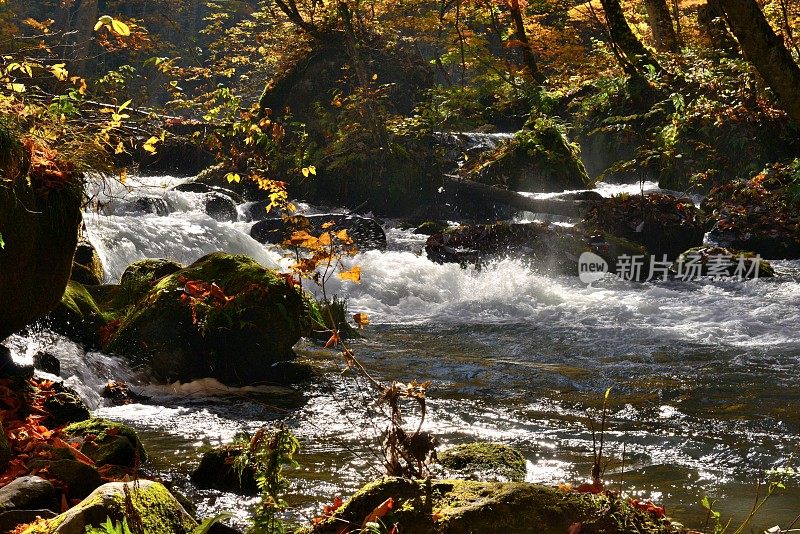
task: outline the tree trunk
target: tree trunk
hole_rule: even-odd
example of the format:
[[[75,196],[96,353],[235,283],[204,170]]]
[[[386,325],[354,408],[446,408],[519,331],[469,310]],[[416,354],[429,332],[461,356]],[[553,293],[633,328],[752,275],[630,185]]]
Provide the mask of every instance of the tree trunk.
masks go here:
[[[755,0],[713,0],[727,16],[727,20],[743,51],[746,58],[756,69],[777,96],[780,103],[794,123],[800,127],[800,69],[785,46],[783,40],[775,34]]]
[[[708,39],[710,47],[722,55],[730,57],[734,57],[738,55],[738,47],[736,42],[730,34],[724,20],[724,15],[717,4],[710,1],[706,3],[698,6],[697,16],[700,32]]]
[[[662,70],[659,64],[632,31],[626,20],[619,0],[601,0],[612,42],[628,65],[623,65],[624,69],[630,73],[630,69],[625,67],[633,67],[640,75],[647,65],[653,65],[658,72]]]
[[[519,0],[511,0],[509,6],[514,25],[517,38],[522,44],[522,53],[525,64],[534,80],[540,83],[544,83],[545,79],[539,70],[535,56],[532,50],[525,30],[523,17]]]
[[[645,0],[645,6],[648,18],[649,24],[653,33],[654,43],[657,50],[663,52],[678,52],[678,45],[676,35],[673,26],[666,0]]]

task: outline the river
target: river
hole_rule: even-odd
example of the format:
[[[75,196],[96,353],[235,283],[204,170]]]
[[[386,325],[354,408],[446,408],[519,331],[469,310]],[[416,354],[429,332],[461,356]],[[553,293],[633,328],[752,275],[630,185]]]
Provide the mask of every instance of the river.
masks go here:
[[[800,262],[774,262],[781,276],[744,282],[712,281],[635,283],[608,279],[586,287],[577,278],[540,275],[513,258],[501,259],[478,271],[429,262],[423,252],[424,239],[387,222],[388,250],[362,252],[352,260],[362,268],[362,283],[334,281],[329,289],[348,298],[350,311],[369,313],[371,324],[351,346],[365,366],[382,380],[431,380],[427,426],[443,446],[476,440],[498,441],[518,447],[528,459],[528,480],[552,484],[584,481],[590,473],[592,440],[587,424],[587,409],[599,406],[606,388],[611,388],[607,453],[611,459],[605,477],[610,486],[666,506],[668,514],[690,526],[702,527],[706,514],[698,503],[703,494],[715,499],[723,518],[746,516],[756,495],[757,480],[788,461],[800,440],[800,333]],[[152,459],[148,471],[173,481],[198,503],[201,514],[233,509],[242,520],[253,500],[196,488],[186,481],[204,446],[229,442],[242,430],[251,431],[266,423],[285,421],[301,439],[300,468],[287,473],[292,481],[289,517],[300,522],[313,516],[337,494],[345,496],[381,472],[376,436],[384,429],[368,389],[344,372],[334,354],[307,340],[295,347],[300,359],[320,370],[320,378],[297,390],[272,387],[229,389],[212,380],[170,385],[150,384],[116,357],[92,352],[46,330],[7,340],[19,359],[26,360],[43,347],[61,358],[62,374],[100,415],[129,423],[139,431]],[[216,249],[250,255],[268,267],[286,267],[280,249],[264,247],[249,237],[242,206],[238,223],[217,222],[203,213],[200,195],[166,190],[182,180],[171,177],[127,178],[134,194],[115,186],[94,191],[107,206],[85,213],[87,231],[104,262],[106,281],[115,282],[128,264],[143,257],[165,257],[188,263]],[[795,479],[768,502],[755,526],[789,525],[800,512],[800,489]],[[151,399],[145,403],[118,407],[107,406],[97,393],[108,378],[126,380]],[[124,197],[144,192],[165,199],[168,215],[140,214]],[[603,195],[640,187],[600,184]]]

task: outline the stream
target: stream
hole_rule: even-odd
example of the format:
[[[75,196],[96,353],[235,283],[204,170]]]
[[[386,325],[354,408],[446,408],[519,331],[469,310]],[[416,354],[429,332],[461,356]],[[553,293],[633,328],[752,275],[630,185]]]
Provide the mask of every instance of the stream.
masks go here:
[[[425,428],[437,436],[442,446],[479,440],[499,441],[519,448],[528,460],[527,480],[551,484],[585,481],[591,470],[592,436],[587,425],[587,408],[600,406],[606,388],[612,388],[606,444],[608,485],[666,506],[669,516],[700,529],[707,515],[698,502],[704,494],[715,500],[723,518],[745,516],[754,502],[758,480],[796,454],[800,437],[800,391],[797,372],[800,361],[800,262],[773,261],[780,274],[776,279],[639,283],[608,279],[587,287],[575,277],[541,275],[510,257],[478,270],[435,264],[424,257],[424,238],[387,221],[388,250],[360,252],[352,261],[362,268],[362,283],[332,281],[329,290],[348,297],[350,312],[368,312],[371,324],[352,348],[365,366],[381,380],[431,380]],[[333,353],[306,339],[296,346],[299,359],[318,369],[321,377],[299,390],[274,387],[228,388],[211,379],[172,385],[149,384],[116,357],[90,351],[46,330],[6,341],[21,361],[46,348],[61,360],[62,377],[82,395],[98,415],[128,423],[138,430],[151,458],[148,471],[173,482],[198,504],[201,516],[230,509],[243,521],[255,499],[193,487],[187,479],[205,447],[230,442],[237,433],[280,421],[290,426],[301,440],[300,468],[290,471],[289,517],[299,522],[311,518],[337,495],[346,496],[381,472],[377,437],[384,428],[367,386],[345,373]],[[204,213],[200,194],[165,189],[185,179],[166,177],[127,178],[133,193],[111,185],[94,191],[107,205],[84,214],[89,236],[104,262],[106,282],[116,282],[128,264],[145,257],[164,257],[187,263],[216,250],[249,255],[267,267],[287,267],[280,249],[262,245],[250,238],[245,206],[239,206],[239,222],[218,222]],[[796,478],[769,500],[753,527],[788,526],[800,512],[800,490]],[[151,397],[146,403],[112,407],[97,394],[109,378],[128,381],[136,391]],[[127,198],[144,193],[164,198],[168,214],[141,214]],[[640,185],[599,184],[601,194],[638,193]]]

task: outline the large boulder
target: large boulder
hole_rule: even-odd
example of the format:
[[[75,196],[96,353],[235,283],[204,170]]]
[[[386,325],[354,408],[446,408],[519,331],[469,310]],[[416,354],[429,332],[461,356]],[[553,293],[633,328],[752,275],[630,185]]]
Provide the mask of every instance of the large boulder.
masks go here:
[[[112,482],[100,486],[77,505],[55,518],[34,523],[22,531],[25,534],[84,534],[93,527],[99,528],[109,520],[114,524],[121,524],[125,519],[140,526],[141,532],[171,534],[190,534],[198,525],[169,491],[161,483],[140,479],[132,482]]]
[[[332,513],[316,521],[316,525],[305,530],[317,534],[337,533],[350,530],[360,530],[371,516],[374,522],[375,511],[384,511],[379,517],[388,529],[395,526],[399,532],[434,533],[526,534],[533,532],[540,534],[563,534],[568,532],[595,533],[616,533],[641,532],[660,533],[681,532],[664,518],[637,508],[625,500],[602,494],[596,495],[581,493],[540,485],[515,482],[506,483],[453,480],[412,480],[396,478],[387,478],[366,485],[342,506]],[[391,515],[388,515],[387,499],[391,499]]]
[[[520,130],[513,138],[502,142],[495,150],[488,152],[464,165],[460,171],[462,177],[486,184],[504,187],[514,191],[543,192],[557,192],[568,190],[584,189],[592,184],[579,157],[578,147],[568,140],[562,128],[549,119],[539,119],[532,122],[529,129]]]
[[[800,159],[796,159],[787,164],[772,164],[749,180],[734,182],[713,189],[701,206],[709,216],[709,226],[713,226],[709,234],[709,240],[722,247],[751,251],[766,259],[800,259]]]
[[[643,245],[649,253],[659,260],[666,254],[668,260],[675,260],[683,251],[702,244],[704,233],[704,217],[691,200],[660,193],[651,193],[646,195],[620,195],[593,202],[585,216],[581,226],[588,231],[601,231]]]
[[[147,454],[135,431],[126,425],[100,418],[93,418],[80,422],[74,423],[64,428],[63,432],[69,442],[74,443],[80,452],[91,458],[98,467],[106,465],[113,465],[129,467],[135,467],[147,460]]]
[[[334,232],[346,229],[350,238],[359,250],[368,250],[372,249],[385,250],[387,246],[387,239],[384,231],[377,219],[355,215],[331,214],[316,214],[302,217],[302,221],[307,230],[314,235],[321,233],[324,225],[330,222],[335,223],[327,229]],[[256,240],[262,243],[280,244],[291,237],[294,228],[279,218],[269,218],[258,222],[251,228],[250,235]]]
[[[0,511],[19,509],[37,510],[42,509],[59,510],[59,506],[52,483],[38,476],[23,476],[12,481],[0,489]]]
[[[68,164],[55,160],[55,153],[29,143],[25,149],[8,127],[1,125],[0,130],[0,235],[3,243],[0,247],[0,340],[19,330],[34,320],[46,314],[58,304],[69,279],[81,220],[81,188],[77,178]],[[30,165],[30,152],[36,152],[36,162],[52,161],[52,166]]]
[[[293,359],[292,346],[297,342],[308,325],[304,322],[314,304],[286,278],[245,256],[214,253],[200,259],[192,265],[161,278],[140,298],[127,308],[108,337],[107,350],[128,357],[135,363],[145,365],[158,379],[188,381],[199,378],[214,377],[230,385],[249,384],[276,378],[276,364]]]

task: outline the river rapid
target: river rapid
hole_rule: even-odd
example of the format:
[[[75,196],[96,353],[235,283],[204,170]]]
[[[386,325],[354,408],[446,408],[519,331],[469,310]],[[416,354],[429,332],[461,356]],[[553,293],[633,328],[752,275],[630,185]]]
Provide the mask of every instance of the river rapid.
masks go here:
[[[707,513],[698,504],[703,494],[715,499],[723,518],[746,516],[766,471],[785,465],[800,443],[800,333],[800,262],[773,262],[781,276],[744,282],[707,280],[636,283],[609,279],[586,286],[575,277],[543,275],[512,258],[501,259],[479,270],[436,264],[424,257],[424,239],[387,221],[388,250],[360,252],[352,261],[362,268],[362,283],[333,281],[328,289],[348,298],[350,311],[369,313],[371,325],[352,347],[364,365],[381,380],[431,380],[426,426],[444,446],[477,440],[499,441],[521,449],[528,461],[528,480],[552,484],[585,481],[591,470],[592,439],[586,411],[600,406],[606,388],[611,388],[606,453],[610,459],[605,476],[610,487],[666,505],[668,514],[690,526],[702,527]],[[313,516],[336,495],[347,495],[381,473],[377,437],[385,427],[366,385],[344,372],[335,355],[310,340],[297,345],[298,358],[319,370],[320,378],[299,389],[268,387],[230,389],[210,379],[173,385],[150,384],[117,357],[86,351],[68,340],[44,330],[6,341],[23,362],[43,347],[59,357],[66,382],[76,388],[99,415],[129,423],[139,431],[152,459],[149,471],[172,481],[198,503],[201,514],[233,509],[242,520],[254,501],[230,494],[194,488],[187,480],[204,446],[230,442],[237,433],[283,420],[303,442],[299,469],[290,471],[289,517],[300,522]],[[244,205],[238,223],[217,222],[203,212],[200,194],[167,190],[182,179],[166,177],[128,178],[129,192],[117,186],[95,190],[104,207],[85,213],[88,234],[104,262],[106,282],[116,282],[127,265],[144,257],[164,257],[187,263],[216,250],[246,254],[268,267],[285,268],[288,264],[280,248],[266,247],[251,239]],[[767,503],[755,526],[789,525],[800,512],[800,489],[795,479]],[[97,393],[109,378],[128,381],[133,389],[150,397],[146,403],[117,407],[107,406]],[[165,199],[168,215],[139,213],[129,199],[144,192]],[[637,194],[640,186],[599,185],[604,196],[624,190]]]

